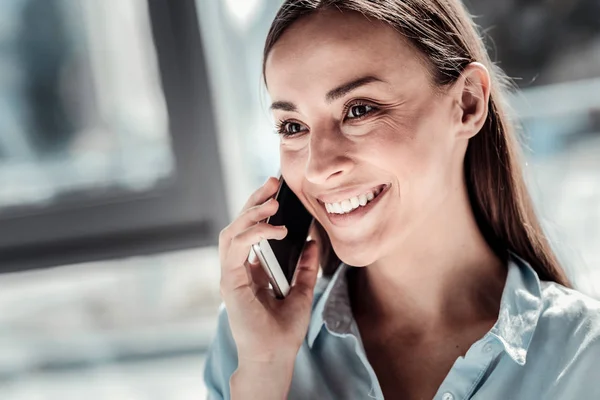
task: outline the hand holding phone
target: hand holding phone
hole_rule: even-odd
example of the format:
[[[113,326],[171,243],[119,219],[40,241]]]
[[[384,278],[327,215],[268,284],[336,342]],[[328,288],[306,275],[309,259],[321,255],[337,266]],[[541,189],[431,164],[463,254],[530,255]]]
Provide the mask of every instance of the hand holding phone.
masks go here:
[[[266,220],[266,223],[276,226],[285,226],[288,232],[285,238],[279,240],[269,239],[263,239],[258,243],[254,244],[252,248],[268,276],[271,285],[277,297],[281,299],[288,295],[291,286],[299,259],[307,241],[309,231],[313,218],[280,175],[279,182],[279,187],[275,198],[279,204],[277,212]]]
[[[240,368],[254,369],[276,364],[282,368],[293,368],[294,360],[307,332],[310,317],[314,287],[316,282],[319,264],[317,244],[313,241],[302,245],[304,249],[301,258],[294,267],[302,266],[296,270],[293,285],[284,301],[276,299],[269,288],[269,277],[259,262],[254,263],[248,262],[248,255],[253,244],[259,243],[261,239],[277,241],[284,239],[291,230],[269,224],[266,220],[276,214],[281,206],[276,199],[272,199],[281,185],[276,178],[271,178],[250,197],[239,216],[228,226],[222,230],[219,239],[219,252],[221,267],[221,292],[227,314],[232,335],[236,343]],[[282,272],[283,276],[294,276],[294,271]]]

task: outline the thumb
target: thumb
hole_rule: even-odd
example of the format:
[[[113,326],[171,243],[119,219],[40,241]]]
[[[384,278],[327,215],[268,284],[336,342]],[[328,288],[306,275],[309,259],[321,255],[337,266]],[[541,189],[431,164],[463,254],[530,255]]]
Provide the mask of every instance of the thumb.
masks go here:
[[[298,296],[299,295],[312,297],[315,284],[316,284],[319,266],[319,253],[317,244],[315,240],[307,242],[304,249],[298,264],[296,272],[295,281],[292,287],[290,295]]]

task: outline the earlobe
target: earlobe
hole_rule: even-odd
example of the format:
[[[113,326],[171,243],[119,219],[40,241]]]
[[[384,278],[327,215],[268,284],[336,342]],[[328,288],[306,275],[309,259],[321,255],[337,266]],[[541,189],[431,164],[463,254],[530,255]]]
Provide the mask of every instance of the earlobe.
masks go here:
[[[458,102],[461,110],[461,133],[470,138],[478,133],[487,119],[489,98],[490,94],[490,78],[489,73],[486,67],[479,63],[471,63],[465,69],[459,79],[459,86],[460,90]]]

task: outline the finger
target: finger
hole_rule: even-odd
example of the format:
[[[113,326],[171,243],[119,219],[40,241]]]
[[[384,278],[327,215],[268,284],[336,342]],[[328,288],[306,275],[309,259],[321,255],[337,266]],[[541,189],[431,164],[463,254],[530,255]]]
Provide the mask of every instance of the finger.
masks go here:
[[[251,248],[248,257],[248,263],[252,264],[256,264],[259,260],[253,248]]]
[[[225,257],[227,256],[232,239],[240,232],[245,230],[259,222],[276,213],[279,205],[276,199],[271,199],[261,205],[253,207],[247,210],[241,215],[235,219],[232,223],[222,230],[219,236],[219,253],[221,265],[225,262]]]
[[[265,183],[250,196],[240,213],[240,216],[245,215],[242,222],[238,216],[230,225],[221,230],[219,237],[219,252],[221,264],[223,264],[231,240],[239,231],[244,230],[254,222],[260,221],[269,216],[268,212],[272,211],[273,215],[276,211],[278,206],[271,205],[267,206],[265,203],[276,193],[279,180],[271,176]],[[263,211],[267,214],[258,213],[259,215],[251,213],[249,214],[245,211],[262,204],[267,208]]]
[[[279,180],[274,177],[269,177],[265,183],[253,193],[252,193],[243,207],[240,213],[242,213],[246,210],[254,206],[261,204],[265,202],[271,197],[275,195],[278,189],[279,185]]]
[[[232,232],[237,233],[241,232],[245,230],[259,222],[263,222],[267,218],[275,214],[279,207],[279,203],[274,197],[259,205],[249,208],[242,213],[229,225],[227,229]]]
[[[319,257],[317,244],[313,239],[306,244],[296,270],[295,281],[290,292],[290,296],[307,296],[312,298],[313,292],[317,279],[319,264]]]
[[[260,288],[269,287],[269,281],[268,276],[264,270],[262,265],[253,248],[251,248],[249,257],[246,263],[246,269],[248,274],[248,278],[251,282],[255,293]]]
[[[283,239],[287,233],[287,229],[282,226],[274,226],[264,223],[257,223],[234,237],[231,242],[226,256],[222,266],[222,281],[223,290],[233,290],[245,286],[251,287],[245,265],[252,245],[259,242],[263,239]]]
[[[249,275],[250,280],[251,279],[252,283],[251,285],[254,292],[256,293],[260,290],[269,288],[269,280],[268,276],[260,262],[255,263],[248,263],[247,268]]]
[[[253,293],[256,298],[263,303],[274,300],[276,296],[269,284],[270,282],[268,275],[255,253],[253,249],[251,251],[252,258],[251,256],[246,264],[246,268],[248,272]]]

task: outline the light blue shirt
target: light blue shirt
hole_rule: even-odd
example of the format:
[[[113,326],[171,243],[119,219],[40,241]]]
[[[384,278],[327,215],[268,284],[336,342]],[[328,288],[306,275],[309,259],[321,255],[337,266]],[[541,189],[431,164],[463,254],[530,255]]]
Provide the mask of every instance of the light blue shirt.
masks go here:
[[[465,399],[496,400],[600,399],[600,303],[580,293],[552,282],[540,281],[536,273],[527,263],[513,255],[509,261],[507,280],[502,296],[498,320],[491,330],[482,338],[474,343],[465,355],[457,359],[435,395],[436,400],[461,400]],[[307,336],[297,356],[288,399],[384,399],[375,373],[366,356],[350,306],[346,276],[349,266],[342,264],[331,278],[320,278],[316,288],[312,314]],[[219,315],[217,335],[210,349],[204,376],[209,399],[230,399],[229,380],[237,365],[236,347],[231,334],[225,309]]]

